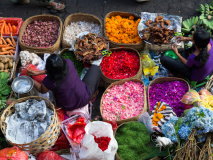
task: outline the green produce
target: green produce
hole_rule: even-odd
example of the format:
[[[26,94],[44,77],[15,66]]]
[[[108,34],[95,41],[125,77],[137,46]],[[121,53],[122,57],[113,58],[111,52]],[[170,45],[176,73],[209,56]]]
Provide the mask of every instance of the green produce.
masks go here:
[[[198,17],[193,17],[191,18],[190,18],[184,21],[183,21],[182,25],[183,23],[183,28],[181,29],[183,33],[188,33],[197,27],[196,26],[196,25],[198,21]]]
[[[148,160],[156,156],[167,156],[170,154],[166,151],[161,151],[160,153],[160,148],[155,146],[157,145],[150,140],[150,136],[144,124],[137,122],[128,122],[119,127],[116,132],[115,137],[118,143],[118,150],[117,152],[121,160]]]
[[[81,73],[84,67],[83,62],[76,59],[76,58],[75,54],[71,51],[66,51],[62,53],[61,56],[66,59],[70,59],[73,63],[78,73],[79,77],[81,76]]]
[[[4,108],[6,105],[7,100],[6,99],[8,95],[9,95],[11,91],[11,87],[10,87],[7,85],[8,81],[8,77],[9,77],[8,73],[2,72],[0,74],[0,110]]]

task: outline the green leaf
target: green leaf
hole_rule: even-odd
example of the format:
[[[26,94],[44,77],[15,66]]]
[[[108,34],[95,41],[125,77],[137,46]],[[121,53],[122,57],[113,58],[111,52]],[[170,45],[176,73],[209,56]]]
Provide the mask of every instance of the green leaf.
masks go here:
[[[205,117],[205,114],[203,112],[199,115],[202,117]]]
[[[201,7],[201,11],[202,13],[205,12],[205,6],[201,4],[200,7]]]
[[[124,105],[121,106],[123,110],[126,109]]]
[[[9,95],[11,91],[11,88],[9,86],[5,86],[7,87],[1,92],[3,95]]]
[[[188,109],[184,111],[184,116],[187,116],[188,112],[189,114],[190,109]]]
[[[201,9],[196,9],[197,12],[201,13]]]

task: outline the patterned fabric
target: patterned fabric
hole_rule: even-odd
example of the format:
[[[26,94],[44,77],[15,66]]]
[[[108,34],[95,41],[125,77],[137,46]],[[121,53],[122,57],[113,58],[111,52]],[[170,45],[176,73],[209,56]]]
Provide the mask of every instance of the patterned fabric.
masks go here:
[[[161,130],[162,125],[166,122],[169,121],[170,117],[175,116],[176,116],[175,112],[173,110],[169,105],[164,102],[157,102],[153,109],[152,113],[151,114],[151,119],[153,123],[153,130],[155,130],[157,132],[162,133]],[[157,124],[156,125],[156,120],[158,120]],[[154,116],[154,120],[153,118]]]

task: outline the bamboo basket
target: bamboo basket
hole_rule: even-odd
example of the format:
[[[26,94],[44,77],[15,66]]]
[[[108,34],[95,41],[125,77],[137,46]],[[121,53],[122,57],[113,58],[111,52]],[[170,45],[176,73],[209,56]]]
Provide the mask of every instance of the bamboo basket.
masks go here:
[[[124,12],[112,11],[114,12],[110,12],[105,16],[104,23],[104,35],[107,40],[109,40],[110,44],[110,48],[114,48],[123,46],[124,47],[130,47],[135,49],[139,51],[139,52],[143,50],[144,48],[144,43],[143,41],[137,44],[133,44],[117,43],[110,40],[109,39],[106,33],[106,29],[105,26],[106,22],[106,18],[111,18],[113,16],[117,16],[119,15],[124,18],[128,18],[129,16],[133,16],[134,18],[134,20],[140,19],[140,17],[133,14],[132,13]]]
[[[211,92],[211,88],[213,87],[213,74],[209,79],[207,83],[206,84],[205,89],[206,89]]]
[[[188,87],[188,90],[190,90],[190,86],[188,82],[185,80],[181,78],[173,77],[159,77],[161,78],[157,78],[150,83],[148,87],[148,103],[147,107],[148,105],[148,109],[150,112],[149,98],[149,89],[152,84],[160,84],[164,82],[178,81],[182,81],[186,83]]]
[[[131,121],[137,121],[142,113],[146,112],[147,110],[147,106],[146,91],[145,86],[143,82],[143,81],[136,79],[128,78],[130,79],[127,79],[119,81],[113,83],[107,88],[103,94],[104,95],[107,91],[109,89],[116,85],[119,85],[124,84],[124,83],[129,81],[138,82],[142,83],[144,86],[144,104],[142,112],[138,115],[138,116],[127,119],[115,121],[118,123],[116,124],[120,124]],[[103,119],[103,121],[109,121],[103,117],[102,109],[103,97],[104,96],[102,96],[100,104],[100,112]]]
[[[71,22],[86,21],[84,22],[94,23],[100,25],[101,29],[101,34],[103,34],[103,26],[102,22],[97,16],[90,14],[78,13],[74,13],[76,14],[72,14],[68,16],[65,20],[63,28],[64,30],[62,38],[62,44],[63,48],[71,48],[71,45],[69,44],[65,41],[64,40],[65,30],[67,26],[71,24]]]
[[[135,121],[130,121],[125,123],[124,123],[118,126],[114,133],[114,138],[115,136],[115,135],[118,129],[119,128],[123,125],[130,122],[134,122]],[[116,151],[115,159],[118,160],[122,160],[119,156],[117,152]],[[151,159],[149,160],[160,160],[160,158],[159,157],[155,157]]]
[[[6,108],[1,116],[1,120],[0,124],[2,133],[5,135],[6,129],[6,125],[5,120],[7,117],[15,112],[15,104],[17,103],[24,102],[29,99],[35,99],[39,101],[44,100],[46,103],[47,107],[54,111],[54,116],[50,125],[46,131],[46,132],[42,134],[39,138],[29,143],[21,144],[17,144],[10,142],[12,141],[6,140],[13,146],[17,146],[21,149],[25,151],[28,151],[34,155],[40,154],[39,153],[49,149],[49,148],[55,144],[55,142],[57,139],[60,132],[60,127],[58,119],[56,112],[55,107],[49,100],[42,97],[36,96],[30,96],[28,97],[22,98],[13,103]]]
[[[138,52],[138,51],[132,48],[125,48],[122,47],[118,48],[113,48],[108,50],[113,52],[115,51],[119,51],[123,50],[136,53],[138,56],[140,61],[140,65],[139,70],[135,76],[131,77],[128,78],[132,78],[141,79],[142,77],[142,64],[139,53]],[[107,87],[112,83],[113,83],[117,81],[124,80],[122,79],[112,79],[105,76],[102,71],[101,67],[100,66],[101,74],[101,79],[105,82],[104,86]]]
[[[61,20],[58,16],[48,15],[35,15],[37,16],[33,16],[24,21],[24,23],[23,23],[19,33],[19,43],[21,50],[27,50],[31,52],[33,52],[35,53],[36,51],[41,53],[45,53],[45,52],[49,53],[53,53],[60,50],[60,45],[62,32],[63,28],[63,24]],[[58,38],[55,44],[52,46],[44,48],[41,48],[28,46],[23,43],[22,42],[22,37],[28,25],[29,24],[33,22],[34,21],[36,20],[41,20],[45,21],[50,20],[55,20],[59,21],[60,25],[58,36]]]

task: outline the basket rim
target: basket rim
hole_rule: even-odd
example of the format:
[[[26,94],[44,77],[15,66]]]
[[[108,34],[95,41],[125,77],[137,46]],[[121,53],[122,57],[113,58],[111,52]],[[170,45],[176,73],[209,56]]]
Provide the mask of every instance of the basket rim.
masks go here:
[[[139,69],[136,74],[136,75],[133,76],[131,77],[128,78],[133,78],[133,80],[135,76],[137,75],[142,68],[142,64],[139,53],[136,49],[128,47],[117,47],[115,48],[110,48],[109,51],[115,51],[126,50],[130,50],[136,54],[138,55],[140,63]],[[102,76],[104,76],[104,78],[110,81],[115,81],[126,80],[124,79],[112,79],[104,75],[103,71],[102,70],[101,65],[99,66],[101,71]],[[128,79],[127,77],[126,79]]]
[[[5,123],[5,120],[2,119],[4,119],[3,116],[8,111],[6,110],[10,110],[13,106],[14,107],[16,103],[19,103],[25,101],[29,99],[38,98],[40,98],[45,101],[46,104],[46,101],[50,103],[50,105],[54,106],[51,101],[45,98],[38,96],[29,96],[27,97],[26,97],[18,99],[16,100],[18,101],[14,102],[11,104],[6,108],[4,110],[0,118],[1,122],[0,124],[1,130],[3,133],[4,135],[5,133],[2,129],[2,124]],[[53,123],[53,118],[52,121],[48,128],[47,129],[40,137],[35,140],[32,141],[28,143],[18,144],[14,143],[9,140],[8,140],[6,136],[5,137],[10,144],[17,145],[17,146],[22,145],[29,145],[33,143],[35,143],[36,144],[40,138],[44,136],[48,131],[49,133],[49,131],[51,127],[51,125],[55,125]],[[57,118],[58,118],[56,112],[55,108],[53,106],[53,112],[56,117]],[[8,114],[7,116],[11,115],[12,114]],[[5,125],[5,130],[6,128],[6,123]],[[47,107],[49,108],[48,105]]]
[[[26,48],[27,49],[32,50],[43,49],[47,50],[52,48],[56,46],[58,42],[59,44],[61,40],[61,36],[63,28],[63,24],[60,18],[60,17],[54,15],[46,14],[41,14],[43,15],[38,15],[32,16],[27,19],[23,22],[22,27],[20,29],[21,32],[22,28],[24,29],[23,34],[21,34],[21,36],[19,32],[19,46],[20,45]],[[28,21],[31,21],[33,19],[39,19],[41,17],[48,17],[53,18],[58,20],[60,29],[59,31],[57,40],[52,46],[48,47],[41,48],[37,47],[33,47],[26,45],[23,43],[22,42],[22,37],[24,34],[26,30],[26,28],[28,25],[29,24],[33,22],[34,20],[33,21],[29,23]],[[26,25],[26,27],[23,26]]]
[[[109,17],[111,18],[110,14],[111,15],[113,13],[119,15],[120,13],[123,14],[128,14],[135,17],[135,18],[140,19],[140,17],[132,13],[128,12],[114,11],[107,13],[104,18],[104,35],[107,40],[109,40],[109,42],[115,45],[126,46],[130,47],[133,46],[143,45],[144,42],[143,41],[139,43],[128,44],[124,43],[119,43],[111,41],[108,37],[106,33],[106,29],[105,26],[106,22],[106,18],[110,18]]]
[[[107,119],[103,117],[102,109],[103,97],[104,95],[107,91],[109,89],[116,85],[120,85],[125,83],[126,82],[130,81],[137,82],[141,82],[139,83],[143,84],[144,96],[144,100],[143,109],[140,114],[134,117],[132,117],[127,119],[119,120],[114,121],[121,124],[122,124],[126,122],[127,121],[137,121],[133,119],[138,119],[142,113],[144,113],[147,109],[146,91],[146,87],[143,81],[140,80],[135,78],[127,78],[129,79],[125,79],[123,80],[117,81],[109,85],[104,92],[101,98],[100,106],[100,110],[101,116],[104,121],[110,121],[108,120]]]

